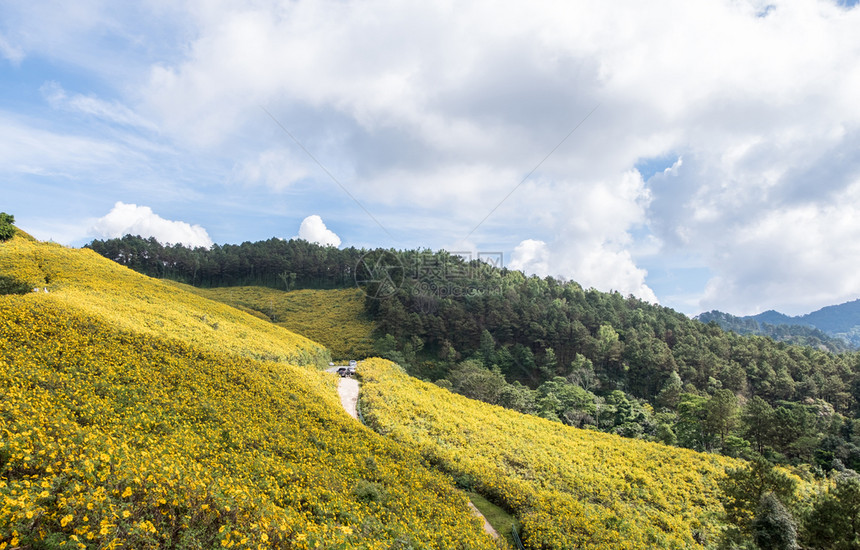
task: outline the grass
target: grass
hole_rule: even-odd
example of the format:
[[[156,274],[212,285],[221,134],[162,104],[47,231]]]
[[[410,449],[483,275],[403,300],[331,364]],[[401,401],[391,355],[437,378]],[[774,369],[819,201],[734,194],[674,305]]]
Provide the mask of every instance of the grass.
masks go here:
[[[470,499],[475,506],[484,516],[490,524],[511,548],[515,548],[514,542],[511,533],[512,529],[516,524],[516,519],[502,508],[491,502],[477,492],[468,492]]]

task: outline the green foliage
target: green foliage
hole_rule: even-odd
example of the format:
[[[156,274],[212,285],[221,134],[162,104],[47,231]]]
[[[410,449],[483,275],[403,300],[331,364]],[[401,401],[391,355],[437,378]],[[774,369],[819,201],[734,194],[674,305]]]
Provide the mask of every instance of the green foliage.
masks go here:
[[[730,390],[725,389],[721,390],[717,390],[709,400],[706,407],[706,421],[709,431],[716,434],[719,438],[721,448],[725,447],[726,439],[735,431],[739,424],[739,405],[736,395]]]
[[[500,372],[487,369],[477,360],[463,361],[449,373],[448,377],[453,391],[470,398],[493,404],[499,404],[502,391],[507,384]]]
[[[815,499],[811,510],[805,523],[804,546],[808,548],[821,549],[846,550],[860,547],[860,478],[855,472],[845,472],[837,475],[828,488],[820,493]]]
[[[794,550],[798,549],[796,524],[792,515],[774,494],[769,492],[762,497],[756,516],[751,525],[754,541],[761,550]]]
[[[0,212],[0,242],[8,240],[14,236],[16,231],[14,225],[14,216],[11,215],[4,212]]]
[[[351,248],[341,250],[334,247],[326,247],[296,239],[287,241],[276,238],[254,243],[246,242],[239,245],[214,245],[210,248],[191,248],[180,245],[164,246],[154,238],[127,235],[120,239],[95,240],[87,246],[101,255],[141,273],[158,278],[165,278],[200,287],[243,286],[262,286],[282,290],[306,288],[325,289],[355,287],[355,268],[364,251]]]
[[[771,501],[775,498],[783,507],[795,505],[795,492],[798,486],[797,479],[776,468],[765,459],[758,456],[742,467],[729,469],[725,478],[719,481],[720,498],[727,520],[734,527],[725,533],[726,543],[739,543],[759,536],[779,540],[779,526],[784,524],[781,518],[782,514]],[[794,520],[790,518],[793,525]]]
[[[32,291],[32,285],[24,281],[21,281],[6,275],[0,274],[0,295],[19,294],[25,294]]]
[[[822,347],[834,353],[840,353],[856,347],[860,341],[849,336],[847,328],[842,330],[845,335],[838,335],[839,331],[833,330],[829,334],[820,328],[809,325],[809,320],[803,317],[793,318],[787,316],[762,314],[758,316],[739,317],[718,311],[710,311],[699,315],[695,318],[704,323],[715,322],[725,331],[730,331],[743,335],[762,335],[778,341],[792,344],[816,347]],[[849,328],[856,324],[852,322]]]

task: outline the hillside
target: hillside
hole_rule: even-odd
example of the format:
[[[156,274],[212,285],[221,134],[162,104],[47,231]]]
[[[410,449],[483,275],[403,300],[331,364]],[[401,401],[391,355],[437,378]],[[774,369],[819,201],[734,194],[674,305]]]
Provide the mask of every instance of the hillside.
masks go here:
[[[0,297],[0,547],[5,548],[304,548],[493,548],[493,544],[469,512],[466,497],[446,477],[427,469],[416,453],[359,425],[340,410],[331,375],[287,363],[287,358],[304,359],[312,367],[323,355],[317,345],[264,321],[124,270],[89,252],[71,250],[44,243],[24,243],[17,239],[0,244],[0,274],[29,277],[50,272],[49,291]],[[193,322],[201,314],[243,335],[221,344]],[[110,293],[95,282],[106,275],[112,275]],[[268,355],[279,361],[257,360]]]
[[[308,364],[325,365],[329,359],[329,352],[315,342],[220,303],[204,300],[169,283],[150,278],[109,261],[87,249],[70,249],[54,243],[46,243],[17,237],[0,245],[0,274],[24,283],[31,288],[47,289],[50,299],[78,308],[119,328],[154,336],[179,339],[213,352],[234,353],[254,358],[283,361],[301,365]]]
[[[515,513],[522,523],[523,539],[528,548],[558,549],[567,548],[702,548],[704,543],[714,541],[720,529],[716,483],[728,468],[740,463],[727,458],[628,439],[588,430],[581,430],[463,398],[438,387],[407,376],[391,362],[370,359],[361,364],[362,393],[361,404],[367,423],[376,430],[419,450],[431,462],[451,472],[465,487],[473,488]]]
[[[265,287],[226,287],[203,289],[182,285],[185,289],[211,299],[261,315],[272,322],[321,344],[331,351],[333,358],[340,360],[370,357],[374,354],[373,341],[374,324],[365,311],[364,304],[365,295],[357,289],[305,290],[284,291]]]

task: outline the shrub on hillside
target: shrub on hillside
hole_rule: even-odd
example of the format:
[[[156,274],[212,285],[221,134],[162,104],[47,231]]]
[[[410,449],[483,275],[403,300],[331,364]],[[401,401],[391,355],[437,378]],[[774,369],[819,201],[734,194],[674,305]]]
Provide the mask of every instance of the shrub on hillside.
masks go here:
[[[11,215],[4,212],[0,212],[0,241],[5,241],[11,238],[15,233],[14,220],[14,216]]]

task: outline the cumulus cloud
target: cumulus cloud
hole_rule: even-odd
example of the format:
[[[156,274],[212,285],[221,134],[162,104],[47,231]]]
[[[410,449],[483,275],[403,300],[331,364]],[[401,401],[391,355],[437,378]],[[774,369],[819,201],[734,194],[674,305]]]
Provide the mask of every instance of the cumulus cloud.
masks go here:
[[[186,222],[167,220],[154,213],[150,207],[117,202],[108,214],[96,221],[90,230],[91,234],[98,238],[119,238],[127,234],[138,235],[146,238],[153,237],[163,244],[182,244],[193,247],[211,247],[213,242],[205,229],[199,225],[191,225]]]
[[[606,246],[596,246],[589,249],[578,247],[574,250],[553,250],[543,241],[528,239],[523,241],[514,248],[508,267],[532,275],[544,276],[551,275],[576,281],[586,288],[596,288],[606,291],[617,291],[625,295],[631,294],[651,303],[658,303],[658,299],[651,288],[645,282],[647,273],[644,269],[638,268],[629,253],[624,250],[614,250]]]
[[[550,275],[549,252],[547,245],[544,241],[532,239],[526,239],[519,243],[514,249],[508,267],[515,270],[520,270],[527,274],[533,274],[543,277]]]
[[[298,238],[325,246],[331,246],[338,247],[341,243],[341,239],[332,231],[328,229],[322,219],[319,215],[310,215],[303,220],[299,229]]]
[[[769,308],[778,300],[789,306],[782,308],[789,314],[806,313],[828,303],[837,303],[856,299],[860,283],[856,260],[860,255],[860,186],[860,179],[837,197],[833,204],[804,204],[764,213],[757,220],[731,230],[725,239],[720,240],[710,263],[716,266],[717,275],[708,282],[702,302],[705,310],[729,303],[740,314],[756,313]]]

